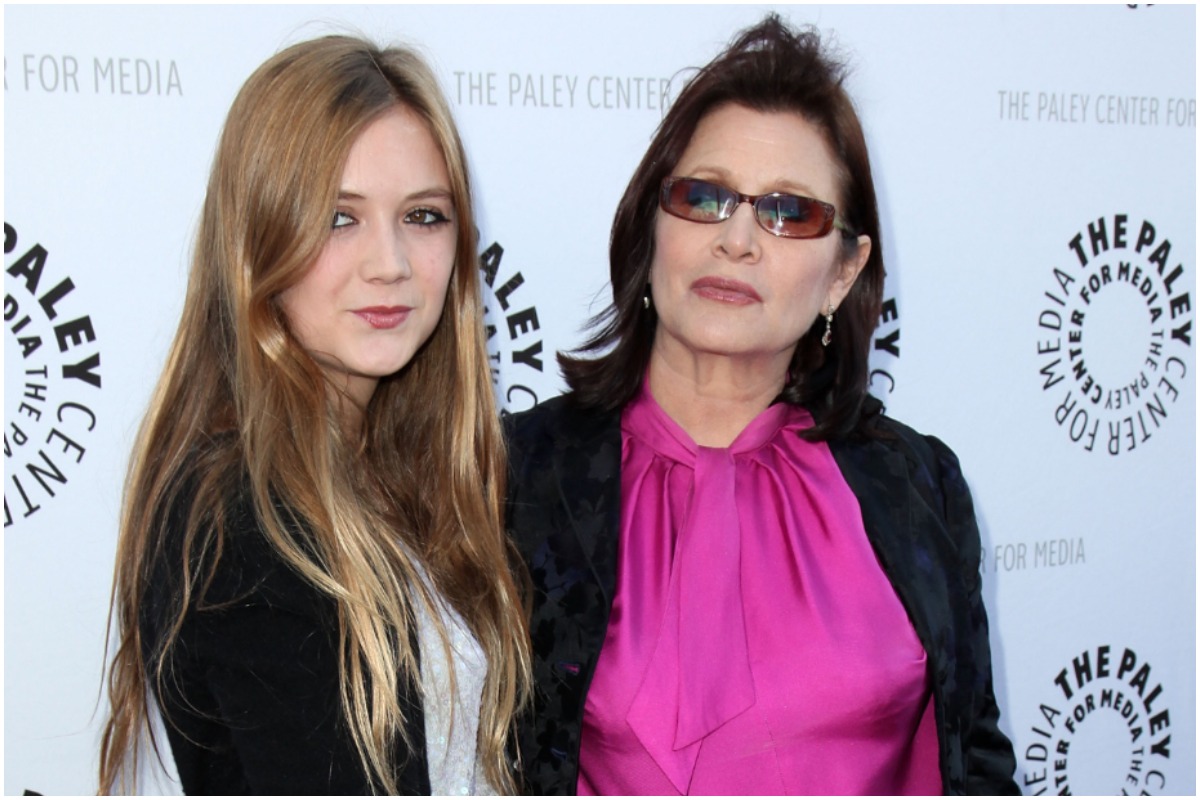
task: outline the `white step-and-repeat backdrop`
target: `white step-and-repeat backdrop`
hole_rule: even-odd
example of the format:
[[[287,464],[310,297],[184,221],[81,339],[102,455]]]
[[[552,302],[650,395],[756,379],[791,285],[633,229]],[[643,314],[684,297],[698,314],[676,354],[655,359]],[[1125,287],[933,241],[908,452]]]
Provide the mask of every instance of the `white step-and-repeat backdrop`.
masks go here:
[[[855,65],[850,87],[865,121],[878,181],[889,277],[871,384],[893,415],[955,447],[975,494],[985,545],[984,573],[1003,726],[1017,745],[1019,782],[1027,793],[1190,794],[1196,791],[1195,489],[1196,485],[1196,11],[1191,5],[1040,7],[780,6],[785,17],[834,35]],[[94,791],[105,631],[121,484],[131,441],[179,315],[192,236],[219,127],[240,83],[269,55],[293,41],[346,30],[421,45],[438,70],[464,133],[477,189],[497,391],[508,410],[522,409],[563,390],[552,355],[580,343],[582,322],[607,303],[607,235],[615,204],[680,81],[765,10],[750,6],[572,7],[377,6],[13,7],[4,8],[4,791],[64,794]]]

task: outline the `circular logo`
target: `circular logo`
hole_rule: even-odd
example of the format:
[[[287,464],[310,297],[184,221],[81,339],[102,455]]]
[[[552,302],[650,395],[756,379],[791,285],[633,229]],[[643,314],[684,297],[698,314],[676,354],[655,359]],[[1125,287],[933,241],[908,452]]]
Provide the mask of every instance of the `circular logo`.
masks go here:
[[[1068,267],[1053,267],[1037,321],[1038,379],[1044,393],[1052,399],[1053,421],[1070,441],[1085,450],[1119,456],[1143,446],[1168,424],[1192,363],[1192,311],[1185,266],[1172,255],[1172,242],[1149,220],[1138,220],[1122,213],[1093,220],[1067,240]]]
[[[491,365],[491,374],[497,402],[503,415],[533,408],[545,395],[544,342],[536,305],[532,303],[529,290],[522,291],[526,281],[520,271],[508,272],[502,268],[504,249],[499,243],[491,243],[479,257],[483,292],[485,332]]]
[[[1170,713],[1162,684],[1154,679],[1153,667],[1133,650],[1102,645],[1077,655],[1052,678],[1052,699],[1040,704],[1027,736],[1030,742],[1024,749],[1024,775],[1019,777],[1024,793],[1094,795],[1171,793],[1168,783],[1171,749]]]
[[[78,472],[99,419],[92,408],[102,384],[99,346],[90,316],[81,312],[74,282],[54,265],[45,246],[21,243],[14,226],[4,223],[4,250],[6,257],[4,316],[7,333],[5,344],[5,488],[4,495],[5,529],[31,517],[61,495]]]

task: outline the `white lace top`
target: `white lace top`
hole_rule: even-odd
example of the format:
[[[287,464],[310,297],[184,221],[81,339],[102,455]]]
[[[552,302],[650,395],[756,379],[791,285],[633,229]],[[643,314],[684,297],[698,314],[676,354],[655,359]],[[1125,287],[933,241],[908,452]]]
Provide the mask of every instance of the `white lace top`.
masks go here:
[[[477,750],[479,716],[487,663],[479,643],[461,618],[431,587],[427,577],[422,571],[421,576],[435,601],[440,619],[448,635],[456,682],[456,697],[451,697],[450,675],[444,647],[433,619],[422,603],[416,603],[426,745],[432,795],[494,795],[498,793],[486,779]]]

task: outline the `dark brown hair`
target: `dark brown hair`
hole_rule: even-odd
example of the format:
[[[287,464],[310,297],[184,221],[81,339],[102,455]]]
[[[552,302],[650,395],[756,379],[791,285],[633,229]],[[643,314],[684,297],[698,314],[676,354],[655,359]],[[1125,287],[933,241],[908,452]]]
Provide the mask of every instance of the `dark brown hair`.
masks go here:
[[[642,307],[655,247],[654,232],[660,184],[674,170],[702,119],[723,105],[737,104],[759,112],[795,112],[822,131],[837,161],[840,195],[835,204],[850,233],[844,237],[847,257],[853,252],[856,236],[865,234],[871,241],[870,258],[838,311],[833,341],[827,349],[819,343],[825,324],[821,316],[800,340],[789,366],[789,377],[778,399],[811,409],[817,422],[805,436],[818,441],[848,434],[859,425],[867,393],[869,349],[880,311],[884,277],[876,198],[865,140],[855,107],[843,87],[846,65],[825,48],[815,28],[792,30],[775,13],[738,35],[729,47],[690,80],[668,112],[624,193],[615,215],[609,244],[612,304],[588,323],[596,332],[577,352],[559,355],[560,368],[578,403],[588,408],[615,410],[634,398],[649,362],[657,320],[654,310]]]

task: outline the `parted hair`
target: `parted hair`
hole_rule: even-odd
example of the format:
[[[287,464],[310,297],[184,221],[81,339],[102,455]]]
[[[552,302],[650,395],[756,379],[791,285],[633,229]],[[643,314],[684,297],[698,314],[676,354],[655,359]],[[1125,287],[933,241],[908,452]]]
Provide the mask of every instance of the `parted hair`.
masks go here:
[[[111,713],[103,730],[99,774],[101,792],[125,791],[136,785],[139,755],[147,741],[160,752],[149,725],[150,699],[162,696],[181,625],[222,565],[229,494],[247,491],[270,548],[336,607],[340,705],[363,768],[378,791],[396,793],[397,751],[410,740],[401,698],[403,684],[421,686],[413,638],[417,604],[430,604],[419,570],[468,624],[488,658],[478,742],[488,780],[501,791],[517,790],[505,756],[514,716],[528,692],[530,668],[525,617],[502,524],[504,448],[488,371],[476,261],[476,238],[466,160],[449,108],[429,67],[409,48],[376,46],[357,37],[331,36],[292,45],[269,59],[245,83],[231,107],[216,152],[196,238],[183,315],[133,450],[124,493],[112,602],[114,649],[108,680]],[[281,309],[279,295],[299,282],[327,242],[346,156],[364,127],[398,106],[424,119],[446,162],[457,228],[456,259],[442,316],[425,344],[402,371],[382,379],[363,413],[362,430],[343,430],[339,407],[348,401],[300,344]],[[164,557],[167,519],[189,485],[181,559],[169,566],[178,588],[161,641],[145,642],[138,624],[153,563]]]
[[[594,333],[576,352],[559,354],[559,364],[577,402],[590,409],[616,410],[635,397],[648,365],[657,323],[656,311],[642,307],[655,251],[654,233],[661,182],[674,171],[701,121],[718,108],[732,104],[763,112],[792,112],[800,115],[824,134],[836,161],[841,194],[834,202],[849,231],[843,235],[845,258],[854,256],[857,235],[866,234],[872,242],[868,261],[836,314],[833,342],[826,348],[819,343],[826,324],[820,315],[797,344],[780,400],[812,409],[816,424],[801,435],[817,441],[846,435],[858,429],[864,417],[871,341],[881,310],[884,276],[877,204],[865,139],[855,107],[843,86],[848,71],[844,63],[824,44],[815,28],[794,30],[772,13],[756,25],[738,34],[727,49],[691,78],[665,116],[628,185],[615,213],[610,240],[611,304],[588,323]]]

